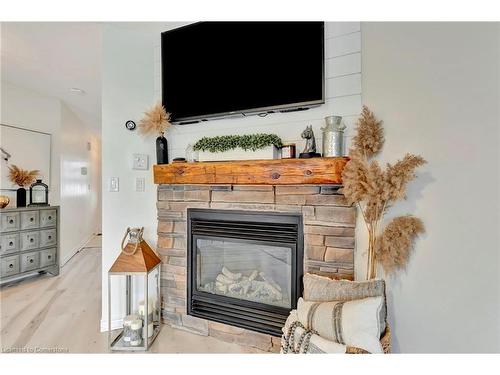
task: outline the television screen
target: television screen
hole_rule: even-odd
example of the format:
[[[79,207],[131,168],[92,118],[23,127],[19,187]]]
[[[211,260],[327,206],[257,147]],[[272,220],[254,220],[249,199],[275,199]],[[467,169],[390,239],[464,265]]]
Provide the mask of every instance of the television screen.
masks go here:
[[[324,102],[324,22],[201,22],[162,33],[161,45],[162,51],[162,88],[163,104],[175,123],[197,121],[234,115],[241,115],[307,108]]]

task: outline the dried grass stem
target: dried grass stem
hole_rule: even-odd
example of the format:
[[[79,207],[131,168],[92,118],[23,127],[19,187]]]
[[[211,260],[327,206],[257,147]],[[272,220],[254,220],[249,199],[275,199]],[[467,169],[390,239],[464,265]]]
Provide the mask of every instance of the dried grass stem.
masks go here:
[[[408,154],[394,164],[387,164],[384,170],[374,158],[381,152],[385,140],[383,132],[382,124],[368,108],[364,106],[356,128],[356,134],[353,138],[353,147],[350,151],[349,155],[351,159],[343,170],[343,193],[350,204],[357,204],[364,220],[369,236],[367,279],[376,278],[377,262],[381,262],[386,272],[392,272],[408,261],[413,242],[416,236],[423,231],[423,223],[416,218],[403,217],[394,219],[381,233],[382,222],[387,209],[393,203],[406,197],[406,186],[416,177],[415,170],[427,162],[421,156]],[[394,250],[399,245],[400,251]]]

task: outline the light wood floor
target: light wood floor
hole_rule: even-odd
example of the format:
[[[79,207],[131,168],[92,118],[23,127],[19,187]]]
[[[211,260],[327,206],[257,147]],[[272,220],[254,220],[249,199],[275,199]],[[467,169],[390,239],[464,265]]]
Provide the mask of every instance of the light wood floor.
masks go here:
[[[43,275],[24,280],[1,288],[0,293],[0,348],[3,353],[15,348],[32,350],[57,349],[61,352],[80,353],[107,353],[107,334],[100,332],[101,304],[101,249],[97,247],[89,247],[75,255],[63,268],[58,277]],[[162,331],[149,351],[159,353],[237,353],[260,352],[249,348],[223,342],[213,338],[201,336],[163,326]]]

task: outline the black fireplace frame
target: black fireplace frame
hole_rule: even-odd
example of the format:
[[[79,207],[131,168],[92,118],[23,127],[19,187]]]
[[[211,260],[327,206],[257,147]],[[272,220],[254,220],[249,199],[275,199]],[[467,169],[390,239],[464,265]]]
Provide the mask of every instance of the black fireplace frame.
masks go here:
[[[302,295],[303,287],[302,283],[304,244],[303,219],[301,213],[207,209],[189,208],[187,214],[187,314],[193,316],[276,336],[281,336],[283,327],[291,309],[296,309],[297,300]],[[290,309],[211,293],[197,290],[196,286],[197,268],[197,262],[193,247],[197,238],[204,238],[266,244],[274,246],[289,247],[292,252],[292,264],[291,275],[294,282],[291,286],[291,305]],[[282,225],[287,228],[294,228],[295,234],[290,233],[276,234],[277,241],[263,239],[267,234],[264,228],[264,234],[260,233],[253,235],[247,231],[236,233],[223,231],[224,223],[229,223],[243,226],[255,223],[263,224],[270,229]],[[222,230],[215,229],[215,234],[205,234],[203,230],[195,229],[193,234],[193,223],[208,222],[221,223]],[[271,239],[272,231],[268,233]]]

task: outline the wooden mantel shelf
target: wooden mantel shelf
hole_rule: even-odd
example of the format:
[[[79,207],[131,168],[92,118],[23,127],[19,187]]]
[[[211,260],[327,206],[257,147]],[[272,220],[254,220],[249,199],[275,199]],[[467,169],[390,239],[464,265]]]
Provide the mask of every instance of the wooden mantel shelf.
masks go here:
[[[222,162],[208,162],[178,163],[157,165],[153,166],[155,184],[201,184],[280,185],[325,184],[342,184],[341,174],[344,167],[349,159],[344,157],[330,158],[290,159],[266,160],[257,160]]]

